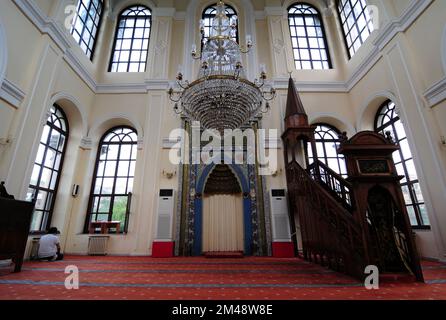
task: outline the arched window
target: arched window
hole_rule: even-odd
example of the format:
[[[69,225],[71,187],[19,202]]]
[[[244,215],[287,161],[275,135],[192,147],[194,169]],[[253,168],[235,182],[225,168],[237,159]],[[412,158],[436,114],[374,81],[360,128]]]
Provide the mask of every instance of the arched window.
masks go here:
[[[305,3],[299,3],[291,6],[288,10],[288,17],[293,51],[295,64],[296,69],[331,69],[331,63],[324,29],[321,16],[315,8]]]
[[[61,173],[66,146],[69,133],[68,122],[65,114],[59,106],[55,105],[50,108],[50,115],[45,126],[41,137],[39,146],[33,169],[29,187],[27,192],[26,201],[36,200],[35,210],[32,219],[30,232],[41,232],[45,231],[50,227],[56,196]]]
[[[345,41],[350,58],[354,55],[374,30],[372,18],[367,7],[366,0],[338,0],[338,10],[344,34]]]
[[[412,155],[404,127],[397,113],[396,104],[389,100],[382,105],[378,111],[375,122],[375,128],[376,132],[383,134],[390,132],[395,142],[399,145],[400,149],[393,153],[393,159],[395,163],[398,174],[405,177],[401,181],[402,190],[412,226],[421,228],[430,226],[429,220],[418,178]]]
[[[85,232],[89,229],[90,222],[107,221],[120,221],[120,232],[126,232],[127,230],[129,213],[127,209],[130,195],[133,189],[137,151],[137,134],[134,129],[127,127],[118,127],[112,129],[105,134],[100,142],[97,158],[88,210]]]
[[[201,40],[203,44],[203,40],[209,38],[211,32],[213,20],[216,14],[217,10],[217,4],[213,4],[206,8],[203,12],[202,18],[204,22],[204,39]],[[233,16],[237,17],[237,13],[236,13],[235,9],[227,4],[225,4],[225,12],[230,20]],[[234,35],[233,33],[232,39],[238,43],[239,42],[238,29],[236,29]]]
[[[146,68],[152,22],[151,10],[144,6],[139,5],[127,8],[120,14],[116,32],[109,70],[111,72],[145,72]]]
[[[347,172],[344,155],[338,154],[337,149],[341,141],[339,137],[340,133],[337,129],[329,125],[325,124],[316,124],[315,137],[316,147],[318,155],[318,159],[329,167],[334,171],[344,177],[347,177]],[[311,148],[312,147],[308,146],[308,156],[311,164],[314,160]]]
[[[76,15],[71,28],[71,33],[81,48],[90,59],[92,59],[95,47],[96,39],[101,22],[103,13],[103,0],[79,0],[76,10]]]

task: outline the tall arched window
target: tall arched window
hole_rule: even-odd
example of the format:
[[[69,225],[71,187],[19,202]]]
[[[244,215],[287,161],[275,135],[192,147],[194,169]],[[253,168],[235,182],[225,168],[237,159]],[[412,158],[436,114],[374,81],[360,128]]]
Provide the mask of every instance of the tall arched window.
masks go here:
[[[204,38],[203,40],[209,38],[211,32],[213,20],[216,14],[217,10],[217,4],[213,4],[203,10],[202,18],[204,22],[204,31],[205,29]],[[226,14],[230,19],[235,16],[236,18],[237,14],[234,8],[227,4],[225,4],[225,10]],[[233,33],[232,39],[238,43],[239,42],[238,29],[236,29],[234,35]]]
[[[44,128],[34,165],[30,182],[26,197],[27,201],[36,200],[35,210],[32,219],[31,228],[30,232],[42,232],[47,230],[50,226],[58,187],[69,133],[68,122],[65,114],[59,106],[55,105],[50,108],[50,115]]]
[[[344,34],[345,41],[350,58],[354,55],[374,30],[372,18],[367,7],[366,0],[338,0],[338,10]]]
[[[402,190],[412,226],[420,228],[425,228],[430,225],[424,200],[413,159],[404,127],[397,113],[396,104],[389,100],[382,105],[378,111],[375,122],[375,128],[376,132],[383,134],[390,132],[395,142],[399,145],[400,149],[393,153],[393,159],[395,163],[398,174],[405,177],[401,181]]]
[[[133,186],[137,153],[137,134],[135,130],[129,127],[118,127],[110,130],[104,135],[100,142],[97,158],[88,210],[85,232],[89,229],[89,222],[106,221],[121,221],[120,232],[127,232],[129,210],[127,210],[130,193],[133,191]]]
[[[79,0],[76,10],[76,15],[71,28],[71,33],[81,48],[90,59],[92,60],[96,42],[96,39],[101,23],[103,12],[103,0]]]
[[[139,5],[127,8],[120,14],[116,32],[109,70],[111,72],[145,72],[149,47],[152,19],[151,10],[144,6]]]
[[[318,159],[329,167],[334,171],[339,174],[346,178],[347,172],[344,155],[338,154],[337,149],[341,141],[339,137],[340,133],[337,129],[327,124],[316,124],[317,127],[315,131],[315,135],[316,147],[318,155]],[[308,146],[308,156],[311,164],[314,160],[311,148],[312,147]]]
[[[295,64],[296,69],[331,69],[331,63],[324,29],[321,16],[315,8],[305,3],[298,3],[291,6],[288,10],[288,17],[293,51]]]

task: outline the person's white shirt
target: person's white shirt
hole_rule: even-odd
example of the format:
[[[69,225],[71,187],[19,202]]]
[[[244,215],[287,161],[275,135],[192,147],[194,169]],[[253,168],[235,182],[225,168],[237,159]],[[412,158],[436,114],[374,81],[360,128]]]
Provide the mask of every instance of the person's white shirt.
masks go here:
[[[57,253],[57,246],[60,242],[59,241],[59,237],[53,234],[49,234],[42,236],[39,242],[39,247],[38,254],[39,258],[51,257],[56,255]]]

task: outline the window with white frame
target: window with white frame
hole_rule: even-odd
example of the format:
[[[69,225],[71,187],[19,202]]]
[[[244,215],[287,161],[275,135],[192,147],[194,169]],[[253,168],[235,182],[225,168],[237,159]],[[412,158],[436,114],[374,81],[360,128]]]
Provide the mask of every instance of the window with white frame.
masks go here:
[[[389,132],[394,140],[401,149],[393,153],[393,158],[398,174],[405,177],[400,181],[407,209],[412,226],[416,228],[429,228],[430,224],[424,199],[421,189],[412,154],[404,127],[398,115],[395,103],[387,99],[379,109],[375,120],[375,131],[382,134]]]
[[[338,0],[338,11],[340,18],[344,35],[344,37],[350,59],[358,51],[361,46],[367,39],[374,30],[373,20],[367,7],[366,0]]]
[[[293,52],[296,69],[316,70],[329,69],[331,68],[331,62],[323,24],[321,16],[317,10],[308,4],[302,3],[298,3],[291,6],[288,10],[288,18]]]
[[[102,18],[104,5],[102,0],[79,0],[76,9],[76,14],[71,29],[71,33],[74,38],[81,48],[91,60],[93,57],[97,35],[99,30]]]
[[[118,22],[109,70],[111,72],[145,72],[146,68],[148,55],[152,21],[152,15],[150,9],[141,5],[126,8],[119,16]]]
[[[341,142],[339,130],[327,124],[316,124],[315,137],[316,148],[318,159],[326,165],[331,169],[345,178],[347,174],[345,159],[343,155],[338,153],[337,150]],[[309,145],[307,149],[310,164],[314,162],[314,156],[312,150]]]
[[[45,126],[41,137],[37,154],[34,164],[30,182],[26,197],[27,201],[35,200],[35,210],[33,214],[30,231],[33,232],[45,232],[50,226],[60,178],[69,132],[67,117],[63,111],[58,105],[53,105],[50,110],[50,115]]]

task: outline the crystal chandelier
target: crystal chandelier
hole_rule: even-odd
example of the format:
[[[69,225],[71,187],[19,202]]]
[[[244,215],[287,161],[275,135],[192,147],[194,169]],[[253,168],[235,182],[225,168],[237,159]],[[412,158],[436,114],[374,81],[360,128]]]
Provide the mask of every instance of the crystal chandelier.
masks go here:
[[[203,42],[202,53],[197,53],[196,46],[192,45],[192,58],[201,61],[201,65],[197,81],[190,82],[183,79],[183,75],[180,71],[175,82],[171,83],[168,92],[170,98],[175,104],[174,111],[194,121],[199,121],[204,129],[215,129],[222,132],[226,129],[237,129],[261,113],[266,113],[270,108],[269,102],[275,98],[276,92],[274,88],[266,82],[266,72],[262,67],[260,77],[252,82],[246,79],[240,56],[249,52],[253,45],[249,35],[247,38],[246,48],[242,49],[232,38],[236,31],[237,25],[237,17],[228,18],[225,12],[225,5],[221,0],[217,6],[216,15],[213,20],[209,37],[206,40],[204,21],[201,21],[200,26]]]

